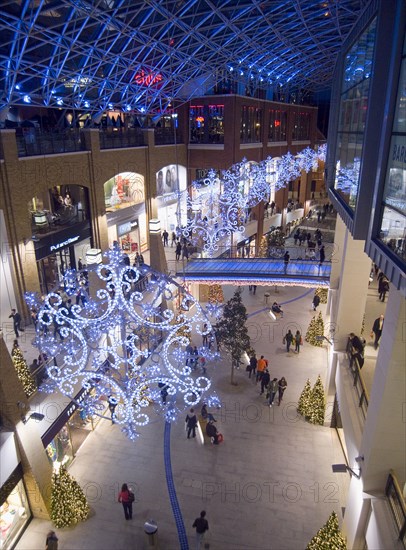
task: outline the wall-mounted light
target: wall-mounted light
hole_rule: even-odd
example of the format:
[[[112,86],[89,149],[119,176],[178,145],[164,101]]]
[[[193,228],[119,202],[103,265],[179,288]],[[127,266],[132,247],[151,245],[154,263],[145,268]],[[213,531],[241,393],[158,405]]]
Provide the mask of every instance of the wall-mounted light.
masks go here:
[[[36,225],[39,226],[43,226],[47,225],[47,218],[45,213],[40,211],[34,213],[34,220]]]
[[[101,249],[93,248],[90,249],[86,251],[86,261],[87,265],[95,264],[99,264],[102,263],[102,253]]]
[[[161,223],[159,219],[150,219],[149,222],[149,229],[150,233],[155,234],[160,234],[161,230]]]
[[[358,479],[362,478],[361,477],[361,468],[359,468],[359,472],[358,474],[353,470],[346,464],[334,464],[333,463],[332,468],[333,473],[346,473],[347,471],[351,474],[350,475],[355,477]]]

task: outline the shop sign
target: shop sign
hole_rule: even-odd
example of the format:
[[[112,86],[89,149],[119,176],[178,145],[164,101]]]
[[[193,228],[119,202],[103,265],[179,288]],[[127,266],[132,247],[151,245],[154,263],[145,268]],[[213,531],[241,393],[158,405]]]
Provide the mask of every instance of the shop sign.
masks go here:
[[[136,221],[132,221],[122,224],[118,225],[117,229],[118,237],[120,237],[131,232],[132,231],[138,226],[138,222]]]
[[[75,242],[79,240],[80,236],[78,234],[77,236],[67,239],[66,240],[56,244],[50,246],[50,252],[52,252],[56,250],[58,250],[66,246],[70,245]]]

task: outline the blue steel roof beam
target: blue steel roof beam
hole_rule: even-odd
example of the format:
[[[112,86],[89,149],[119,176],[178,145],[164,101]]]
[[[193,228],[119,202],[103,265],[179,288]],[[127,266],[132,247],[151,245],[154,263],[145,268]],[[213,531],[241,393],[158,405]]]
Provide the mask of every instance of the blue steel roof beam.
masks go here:
[[[8,105],[12,94],[15,88],[19,65],[22,59],[22,56],[25,50],[25,47],[28,41],[28,36],[23,36],[22,40],[23,46],[19,51],[19,55],[15,55],[15,51],[20,43],[20,33],[23,27],[27,24],[24,19],[30,5],[29,0],[25,0],[20,18],[17,23],[16,31],[15,36],[15,41],[12,45],[10,53],[9,60],[14,63],[15,58],[16,60],[15,67],[17,68],[12,72],[6,71],[6,101]],[[37,13],[40,9],[41,3],[38,8]],[[8,84],[8,91],[7,88],[7,82]]]

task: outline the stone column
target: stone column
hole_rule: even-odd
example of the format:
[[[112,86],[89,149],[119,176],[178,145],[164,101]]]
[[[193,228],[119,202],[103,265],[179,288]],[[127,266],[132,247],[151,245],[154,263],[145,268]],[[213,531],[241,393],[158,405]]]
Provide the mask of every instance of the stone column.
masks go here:
[[[49,519],[52,467],[46,457],[46,452],[37,429],[35,429],[34,420],[23,423],[22,417],[26,417],[30,414],[29,403],[15,369],[1,333],[0,334],[0,360],[1,364],[0,375],[0,406],[1,416],[6,428],[9,426],[15,433],[25,481],[30,507],[35,517]]]
[[[364,253],[364,246],[365,242],[362,240],[354,240],[348,231],[346,231],[343,244],[343,252],[342,261],[336,266],[341,268],[338,283],[338,295],[336,311],[333,307],[331,321],[334,328],[334,345],[335,351],[341,350],[345,350],[349,333],[353,332],[358,335],[360,334],[365,308],[371,264],[371,259]]]

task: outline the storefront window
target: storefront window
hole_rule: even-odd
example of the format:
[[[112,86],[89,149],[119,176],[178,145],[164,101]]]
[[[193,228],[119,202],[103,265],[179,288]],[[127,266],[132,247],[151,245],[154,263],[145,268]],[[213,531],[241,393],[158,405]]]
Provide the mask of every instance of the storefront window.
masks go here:
[[[310,113],[297,111],[295,110],[293,113],[293,124],[292,141],[306,141],[310,140]]]
[[[141,203],[145,202],[144,177],[140,174],[129,172],[125,172],[117,175],[107,181],[104,185],[104,189],[106,212],[114,212],[114,211]]]
[[[270,116],[269,119],[268,140],[271,142],[285,142],[287,138],[286,139],[287,119],[287,110],[279,110],[271,109],[269,113]]]
[[[204,144],[209,143],[224,143],[224,105],[220,104],[218,105],[191,105],[189,111],[190,143],[200,143]]]
[[[376,18],[347,53],[345,61],[343,83],[341,91],[338,136],[336,156],[335,188],[351,208],[355,209],[358,196],[359,176],[368,103],[370,80],[375,43],[376,27]]]
[[[262,141],[261,137],[262,119],[262,109],[256,107],[250,106],[242,106],[241,113],[240,136],[241,143],[258,143]]]
[[[67,426],[64,426],[51,442],[50,442],[46,448],[46,451],[48,458],[52,465],[54,469],[58,469],[62,465],[68,465],[72,461],[73,457],[73,452],[71,440],[68,428]]]
[[[186,197],[187,179],[186,168],[179,165],[168,165],[159,170],[156,175],[156,184],[158,217],[161,221],[161,226],[162,230],[166,229],[171,234],[180,225],[186,225],[187,218],[186,205]]]
[[[0,505],[0,527],[1,531],[0,546],[1,549],[9,549],[14,547],[14,544],[28,520],[31,514],[30,513],[26,494],[22,480],[20,480],[15,486],[4,502]]]
[[[396,105],[385,184],[383,196],[382,217],[379,237],[393,252],[406,261],[406,146],[406,57],[405,53],[406,45],[405,41]]]
[[[74,225],[89,220],[88,193],[85,187],[78,185],[72,185],[68,186],[62,185],[60,186],[55,186],[47,192],[32,198],[29,202],[28,208],[31,219],[32,229],[33,235],[44,236],[57,232],[63,231],[65,227]]]

